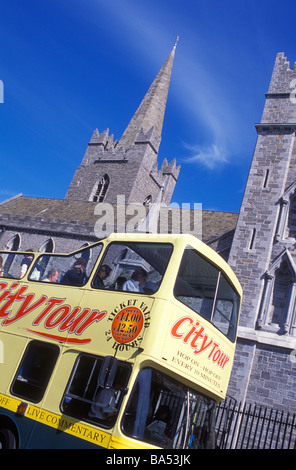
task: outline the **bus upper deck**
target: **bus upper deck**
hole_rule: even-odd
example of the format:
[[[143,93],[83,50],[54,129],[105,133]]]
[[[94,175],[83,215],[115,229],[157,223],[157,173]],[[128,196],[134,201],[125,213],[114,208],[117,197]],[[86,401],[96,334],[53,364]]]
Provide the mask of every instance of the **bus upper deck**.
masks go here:
[[[241,288],[232,270],[215,252],[194,237],[183,235],[167,235],[116,234],[70,254],[18,252],[0,252],[2,267],[0,274],[0,338],[4,353],[4,360],[0,367],[0,402],[7,402],[6,412],[0,411],[0,443],[1,439],[1,416],[10,423],[2,440],[5,444],[13,433],[20,447],[45,446],[42,432],[49,433],[48,428],[57,428],[63,431],[63,437],[46,439],[53,446],[71,446],[73,438],[82,445],[95,444],[104,447],[181,447],[196,446],[202,420],[209,428],[215,403],[225,398],[233,360],[241,295]],[[17,431],[18,426],[15,412],[28,418],[30,433]]]

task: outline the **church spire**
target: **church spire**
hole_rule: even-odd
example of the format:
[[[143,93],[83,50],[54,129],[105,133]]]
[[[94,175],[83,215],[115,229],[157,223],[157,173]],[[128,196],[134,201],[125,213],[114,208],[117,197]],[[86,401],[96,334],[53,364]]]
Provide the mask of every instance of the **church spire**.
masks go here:
[[[177,181],[180,169],[174,159],[169,165],[165,158],[159,170],[157,156],[160,142],[167,99],[176,47],[177,42],[169,56],[156,77],[139,107],[126,129],[119,142],[114,142],[107,128],[101,135],[96,129],[86,150],[82,163],[77,169],[67,192],[66,199],[85,200],[97,202],[97,195],[100,194],[100,202],[116,204],[118,195],[124,195],[127,204],[134,203],[142,204],[147,200],[151,200],[153,204],[162,197],[161,201],[165,204],[169,204]],[[101,192],[102,180],[105,184],[105,191]],[[149,214],[149,223],[156,219]]]
[[[146,134],[153,126],[156,137],[160,140],[169,87],[176,47],[179,38],[177,38],[176,44],[162,67],[157,75],[136,112],[122,136],[117,147],[121,147],[125,150],[127,150],[133,145],[142,127]]]

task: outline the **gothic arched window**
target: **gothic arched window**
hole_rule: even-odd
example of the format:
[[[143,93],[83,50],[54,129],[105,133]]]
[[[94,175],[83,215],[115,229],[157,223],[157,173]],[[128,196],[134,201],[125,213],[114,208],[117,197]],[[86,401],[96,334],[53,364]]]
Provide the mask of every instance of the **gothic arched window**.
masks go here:
[[[21,238],[19,234],[17,234],[11,238],[7,243],[5,247],[6,250],[11,251],[18,251],[21,243]],[[15,256],[15,254],[11,253],[12,254],[8,254],[5,260],[4,265],[4,271],[9,272],[9,270],[11,266]]]
[[[95,202],[103,202],[110,182],[109,176],[106,174],[104,174],[104,175],[102,178],[96,185],[93,197],[92,196],[92,201]]]
[[[40,246],[38,251],[40,252],[49,253],[53,253],[54,251],[54,242],[52,238],[51,238],[47,240]]]
[[[272,298],[269,310],[268,324],[274,325],[280,327],[284,324],[288,304],[290,284],[292,276],[292,274],[286,261],[283,261],[280,266],[280,267],[275,273],[274,283],[273,288]]]
[[[286,229],[285,238],[296,238],[296,197],[295,192],[290,198],[289,205],[289,209],[287,222]]]
[[[280,334],[285,333],[293,334],[293,323],[294,307],[296,295],[296,267],[291,255],[286,249],[274,262],[270,268],[265,274],[265,280],[263,293],[257,323],[257,328],[268,331]]]
[[[276,241],[288,240],[292,240],[296,238],[296,180],[286,191],[282,197],[279,202],[279,213],[276,231],[275,238]]]
[[[5,247],[6,250],[12,251],[16,251],[19,249],[21,241],[20,235],[18,234],[17,234],[14,236],[8,241]]]

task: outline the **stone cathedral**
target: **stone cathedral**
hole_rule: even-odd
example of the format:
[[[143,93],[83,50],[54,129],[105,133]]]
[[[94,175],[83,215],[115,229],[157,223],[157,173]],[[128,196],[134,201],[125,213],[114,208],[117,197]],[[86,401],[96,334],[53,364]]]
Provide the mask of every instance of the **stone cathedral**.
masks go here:
[[[256,126],[258,136],[244,196],[239,214],[214,211],[202,211],[202,239],[228,261],[241,282],[244,292],[235,362],[228,393],[239,401],[268,405],[280,410],[293,411],[296,405],[296,300],[296,147],[295,143],[296,127],[296,66],[292,70],[284,54],[280,53],[276,58],[262,119]],[[100,132],[96,129],[92,135],[83,158],[73,177],[64,199],[53,199],[17,196],[0,203],[0,249],[17,250],[31,249],[42,252],[69,252],[96,241],[95,227],[98,207],[103,203],[118,204],[118,195],[124,199],[124,204],[144,206],[147,212],[156,200],[168,208],[181,169],[174,158],[170,163],[164,157],[161,163],[159,153],[165,112],[175,53],[175,46],[154,80],[120,139],[116,141],[107,129]],[[195,218],[194,210],[190,209],[189,218]],[[120,232],[120,223],[116,221],[116,229]]]

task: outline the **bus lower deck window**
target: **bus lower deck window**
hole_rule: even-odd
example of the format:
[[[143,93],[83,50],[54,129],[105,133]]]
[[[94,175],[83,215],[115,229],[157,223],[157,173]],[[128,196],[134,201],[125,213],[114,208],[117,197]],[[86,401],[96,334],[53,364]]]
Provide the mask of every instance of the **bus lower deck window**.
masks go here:
[[[12,385],[11,390],[12,394],[36,403],[42,399],[51,376],[57,359],[59,354],[59,350],[58,346],[53,345],[43,342],[36,341],[32,340],[29,344],[26,350]]]
[[[128,364],[119,362],[110,357],[110,364],[114,364],[110,368],[105,366],[104,358],[85,354],[81,354],[75,363],[72,375],[66,389],[61,405],[62,412],[79,419],[90,422],[94,422],[104,427],[109,428],[114,425],[122,399],[126,391],[126,387],[130,374],[130,368]]]

